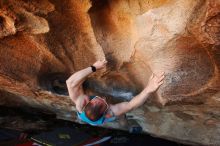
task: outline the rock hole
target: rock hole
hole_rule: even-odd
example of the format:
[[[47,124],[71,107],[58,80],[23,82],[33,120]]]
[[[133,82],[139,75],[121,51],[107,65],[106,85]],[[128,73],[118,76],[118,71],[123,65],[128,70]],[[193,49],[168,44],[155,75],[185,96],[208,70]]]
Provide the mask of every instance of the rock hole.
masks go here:
[[[67,74],[61,73],[54,73],[50,74],[44,75],[39,78],[39,83],[41,88],[45,90],[50,91],[53,93],[61,95],[63,95],[67,96],[68,94],[67,86],[66,85],[66,81],[69,76]]]
[[[0,16],[0,29],[2,30],[4,27],[4,18]]]

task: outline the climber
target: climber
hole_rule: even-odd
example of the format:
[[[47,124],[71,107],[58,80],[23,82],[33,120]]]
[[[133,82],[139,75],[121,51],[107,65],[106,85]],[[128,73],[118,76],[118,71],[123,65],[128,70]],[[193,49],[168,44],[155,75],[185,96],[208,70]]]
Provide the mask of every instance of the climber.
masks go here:
[[[147,86],[137,95],[130,100],[130,101],[118,103],[113,105],[107,103],[106,100],[98,96],[89,96],[85,94],[82,87],[82,83],[85,81],[86,77],[97,70],[99,70],[105,67],[107,63],[106,59],[101,61],[97,61],[91,66],[81,70],[75,73],[69,77],[66,81],[67,86],[70,98],[75,103],[78,117],[83,121],[91,125],[100,125],[106,122],[114,121],[116,117],[124,114],[140,106],[145,103],[145,102],[148,98],[150,94],[157,90],[159,86],[163,84],[164,74],[164,72],[157,74],[157,75],[153,73],[149,79]]]

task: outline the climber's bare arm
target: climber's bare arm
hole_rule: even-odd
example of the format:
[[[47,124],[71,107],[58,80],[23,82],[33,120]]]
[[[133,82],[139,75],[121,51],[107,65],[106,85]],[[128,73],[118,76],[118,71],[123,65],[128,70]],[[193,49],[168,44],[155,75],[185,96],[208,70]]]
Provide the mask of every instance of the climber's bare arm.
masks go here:
[[[66,82],[69,94],[70,97],[73,102],[76,103],[77,98],[83,95],[84,95],[83,88],[82,89],[82,84],[88,75],[89,75],[93,72],[91,67],[88,67],[86,68],[76,72],[67,79]],[[96,61],[93,65],[97,70],[105,67],[107,62],[106,60],[101,60],[103,61]]]
[[[119,116],[128,112],[132,110],[133,109],[137,108],[145,103],[145,102],[148,98],[150,94],[157,90],[159,87],[159,86],[163,84],[163,80],[165,76],[164,75],[164,71],[162,74],[156,75],[152,74],[152,75],[149,80],[148,84],[145,88],[145,89],[131,100],[128,102],[123,102],[113,105],[110,106],[110,108],[115,115],[115,116]]]

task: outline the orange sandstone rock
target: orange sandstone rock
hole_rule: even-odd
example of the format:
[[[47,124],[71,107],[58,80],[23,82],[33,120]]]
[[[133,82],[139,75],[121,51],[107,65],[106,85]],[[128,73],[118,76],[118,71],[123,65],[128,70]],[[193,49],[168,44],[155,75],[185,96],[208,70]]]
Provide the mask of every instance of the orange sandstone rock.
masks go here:
[[[208,145],[220,145],[219,133],[220,101],[220,76],[219,72],[220,64],[220,4],[218,0],[161,0],[157,1],[149,0],[128,1],[124,0],[91,0],[75,1],[69,0],[65,1],[53,0],[10,0],[0,2],[0,104],[11,106],[29,106],[57,113],[57,117],[77,122],[74,105],[68,97],[65,82],[69,75],[92,64],[95,60],[104,58],[108,60],[107,68],[89,77],[85,82],[84,87],[88,93],[103,95],[109,97],[109,102],[119,102],[125,100],[129,100],[145,87],[152,72],[156,73],[162,71],[166,73],[165,82],[146,104],[128,114],[140,124],[146,133],[150,133],[159,137],[163,137],[181,142]],[[121,129],[117,121],[103,126]]]

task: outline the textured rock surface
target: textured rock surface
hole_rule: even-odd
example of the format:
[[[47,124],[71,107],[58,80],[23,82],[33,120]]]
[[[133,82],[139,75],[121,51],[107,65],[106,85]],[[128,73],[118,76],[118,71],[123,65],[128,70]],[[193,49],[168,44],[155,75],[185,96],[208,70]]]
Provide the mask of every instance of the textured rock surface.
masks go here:
[[[220,64],[220,2],[216,0],[139,0],[135,1],[129,0],[113,0],[74,1],[68,0],[64,1],[54,0],[0,0],[0,104],[20,107],[26,105],[54,112],[61,118],[76,121],[74,106],[68,97],[65,86],[65,79],[72,73],[89,65],[97,59],[106,58],[109,62],[107,69],[96,73],[86,81],[85,86],[88,92],[108,96],[110,102],[118,102],[124,100],[129,100],[145,86],[151,73],[165,71],[166,75],[165,82],[153,97],[142,107],[129,113],[129,118],[133,118],[143,127],[145,132],[158,136],[181,142],[208,145],[220,145],[220,76],[219,72]],[[103,126],[115,128],[121,128],[117,121]]]

